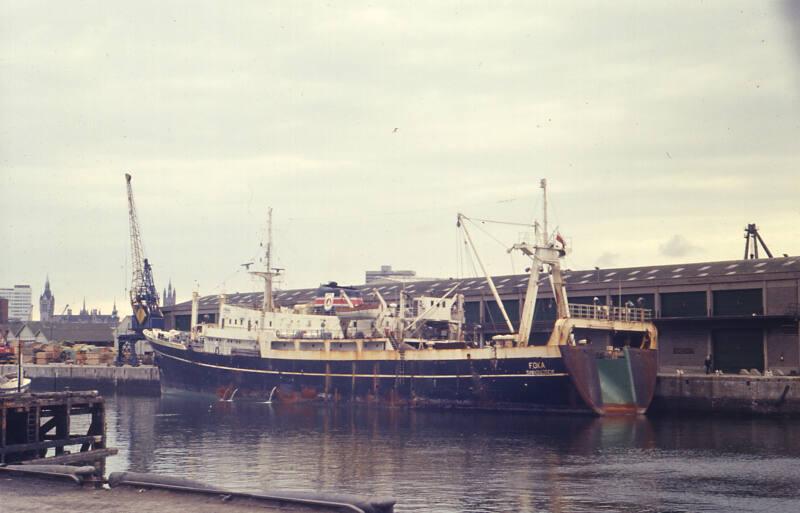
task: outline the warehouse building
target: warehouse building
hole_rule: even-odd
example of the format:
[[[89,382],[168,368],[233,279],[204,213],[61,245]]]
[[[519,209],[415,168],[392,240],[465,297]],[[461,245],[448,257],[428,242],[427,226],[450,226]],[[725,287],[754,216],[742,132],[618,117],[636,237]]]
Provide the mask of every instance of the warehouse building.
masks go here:
[[[652,309],[659,332],[659,364],[661,372],[703,371],[706,355],[712,355],[714,369],[727,373],[736,373],[743,369],[800,375],[800,257],[773,258],[580,271],[564,270],[569,302],[599,305],[633,305]],[[508,332],[500,310],[493,298],[484,278],[467,278],[404,283],[386,283],[360,286],[367,300],[374,289],[388,299],[396,301],[402,289],[410,296],[442,296],[457,283],[457,292],[464,295],[466,331],[479,340],[489,340],[491,336]],[[519,322],[528,275],[506,275],[493,278],[510,319],[516,328]],[[545,344],[555,317],[555,305],[545,275],[540,283],[531,343]],[[189,330],[191,302],[184,302],[164,309],[167,328]],[[283,306],[310,302],[316,296],[316,289],[276,291],[276,301]],[[226,303],[259,308],[262,301],[261,292],[226,294]],[[218,296],[205,296],[200,299],[199,314],[201,322],[216,322]],[[614,339],[600,339],[589,342],[600,346],[614,343]]]

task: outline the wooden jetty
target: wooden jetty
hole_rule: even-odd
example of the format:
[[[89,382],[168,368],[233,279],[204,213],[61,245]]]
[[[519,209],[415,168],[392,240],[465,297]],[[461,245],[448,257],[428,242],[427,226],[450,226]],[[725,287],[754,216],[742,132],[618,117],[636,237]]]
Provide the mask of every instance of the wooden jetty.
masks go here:
[[[75,392],[21,393],[0,396],[0,464],[22,464],[93,465],[96,469],[98,478],[104,475],[106,457],[117,453],[117,449],[106,447],[105,402],[96,390]]]

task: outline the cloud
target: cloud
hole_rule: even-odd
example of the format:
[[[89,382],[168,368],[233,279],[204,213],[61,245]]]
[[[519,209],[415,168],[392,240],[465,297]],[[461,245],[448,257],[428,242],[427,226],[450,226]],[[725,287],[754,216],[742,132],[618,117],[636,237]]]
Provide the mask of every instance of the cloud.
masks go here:
[[[693,244],[683,236],[679,234],[675,234],[668,240],[659,246],[659,251],[661,255],[669,257],[684,257],[701,250],[702,248]]]
[[[607,251],[599,255],[596,261],[597,266],[601,268],[609,268],[617,266],[620,258],[620,255],[621,254]]]
[[[59,298],[106,298],[105,310],[123,296],[130,277],[124,172],[131,172],[145,243],[160,289],[169,278],[186,300],[196,279],[206,292],[258,250],[267,205],[274,207],[277,257],[287,263],[286,287],[310,286],[332,279],[344,282],[361,280],[365,269],[383,263],[412,268],[427,276],[453,276],[456,211],[475,217],[529,222],[542,214],[538,178],[549,178],[549,222],[576,241],[573,267],[655,265],[693,245],[662,243],[677,233],[702,244],[691,257],[711,260],[740,255],[740,229],[746,218],[767,225],[770,245],[795,254],[800,243],[796,226],[799,90],[787,70],[798,69],[798,1],[760,4],[736,0],[699,10],[689,1],[644,7],[630,1],[610,5],[508,3],[498,8],[486,1],[367,7],[354,3],[296,2],[283,7],[257,3],[229,8],[207,1],[179,4],[88,0],[77,5],[52,2],[0,3],[0,192],[0,238],[18,249],[4,255],[0,283],[42,283],[48,271]],[[481,254],[494,273],[510,272],[508,254],[495,248]],[[259,289],[246,276],[227,290]],[[515,228],[500,240],[519,240]]]

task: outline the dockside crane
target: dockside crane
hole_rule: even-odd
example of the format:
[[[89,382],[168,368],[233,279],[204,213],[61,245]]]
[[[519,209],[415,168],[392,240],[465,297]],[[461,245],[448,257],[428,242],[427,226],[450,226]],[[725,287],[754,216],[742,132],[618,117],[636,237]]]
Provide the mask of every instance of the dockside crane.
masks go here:
[[[744,238],[746,239],[746,243],[744,253],[744,259],[759,259],[759,243],[767,255],[768,258],[773,258],[773,255],[762,238],[755,223],[751,223],[746,226],[744,230]]]
[[[151,266],[145,255],[131,183],[132,176],[126,172],[125,176],[127,189],[130,234],[132,273],[130,292],[130,302],[132,309],[131,332],[119,335],[117,343],[117,366],[124,364],[126,349],[129,353],[131,364],[137,366],[138,362],[135,345],[138,340],[144,340],[143,329],[164,328],[164,318],[159,305],[159,297],[155,285]]]

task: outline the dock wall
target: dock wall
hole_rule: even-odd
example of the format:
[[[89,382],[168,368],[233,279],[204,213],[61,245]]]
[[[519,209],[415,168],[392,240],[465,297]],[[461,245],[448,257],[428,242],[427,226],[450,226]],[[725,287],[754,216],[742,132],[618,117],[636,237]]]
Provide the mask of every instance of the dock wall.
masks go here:
[[[699,374],[669,375],[659,374],[655,394],[649,413],[657,415],[667,415],[685,413],[704,415],[720,414],[727,415],[791,416],[800,416],[800,377],[775,377],[731,375],[711,375]]]
[[[39,365],[25,364],[24,369],[25,375],[32,379],[32,390],[37,392],[71,390],[97,390],[103,393],[122,393],[132,395],[158,396],[160,392],[160,382],[158,368],[154,366],[124,367],[77,365],[61,365],[57,364]],[[15,365],[0,365],[0,373],[5,374],[15,373],[17,369]]]

